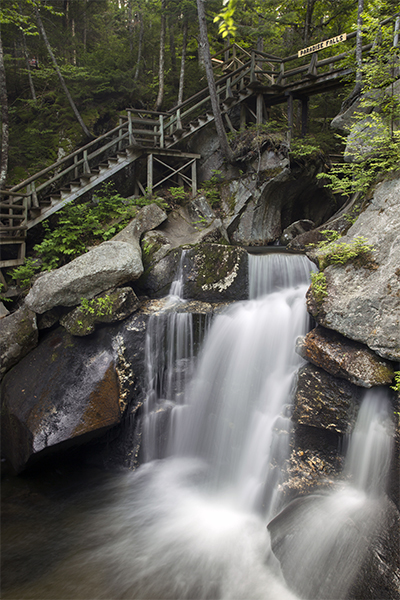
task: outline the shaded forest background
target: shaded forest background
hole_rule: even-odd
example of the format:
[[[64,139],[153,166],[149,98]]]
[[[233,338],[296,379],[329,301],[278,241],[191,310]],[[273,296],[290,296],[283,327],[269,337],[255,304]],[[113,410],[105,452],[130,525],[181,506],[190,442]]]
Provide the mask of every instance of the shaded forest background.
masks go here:
[[[179,102],[179,84],[184,66],[183,100],[208,85],[199,48],[199,34],[196,0],[0,0],[0,19],[9,115],[9,159],[7,185],[15,184],[73,150],[88,139],[78,122],[62,87],[35,17],[38,9],[50,45],[69,91],[86,126],[92,136],[98,136],[118,124],[118,117],[127,107],[166,110]],[[356,29],[358,5],[354,0],[289,0],[284,3],[274,0],[239,0],[234,3],[236,32],[234,41],[244,48],[257,47],[280,57],[289,56],[301,48]],[[349,88],[343,92],[312,97],[310,133],[333,144],[333,135],[329,128],[330,119],[339,111],[342,100],[355,84],[349,79]],[[223,8],[222,0],[206,0],[206,10],[211,54],[219,52],[230,39],[222,37],[214,20]],[[365,1],[364,10],[377,21],[393,14],[399,9],[396,1]],[[285,106],[275,108],[275,118],[279,121],[285,118]],[[324,57],[338,53],[338,46],[324,49]],[[351,49],[355,42],[347,42],[345,50]]]

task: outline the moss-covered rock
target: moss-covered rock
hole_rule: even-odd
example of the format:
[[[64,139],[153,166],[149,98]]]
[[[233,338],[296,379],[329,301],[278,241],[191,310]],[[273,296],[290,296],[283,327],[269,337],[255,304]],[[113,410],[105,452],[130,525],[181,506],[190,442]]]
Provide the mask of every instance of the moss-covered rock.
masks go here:
[[[248,298],[248,253],[242,248],[220,244],[203,244],[187,250],[183,262],[183,270],[185,285],[185,297],[191,298],[208,302],[214,302],[226,300],[242,300]]]
[[[75,336],[84,336],[93,332],[97,324],[102,323],[110,323],[120,321],[126,318],[136,310],[140,304],[138,299],[131,288],[125,287],[102,294],[89,301],[86,300],[79,306],[65,316],[61,318],[60,322],[69,333]]]

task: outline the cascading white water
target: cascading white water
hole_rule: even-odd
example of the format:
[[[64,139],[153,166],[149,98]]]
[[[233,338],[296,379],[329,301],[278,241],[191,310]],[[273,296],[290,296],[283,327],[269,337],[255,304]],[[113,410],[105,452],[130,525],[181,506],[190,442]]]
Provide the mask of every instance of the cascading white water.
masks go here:
[[[326,495],[312,495],[289,505],[269,526],[272,532],[286,579],[300,595],[308,600],[340,600],[346,597],[365,559],[370,546],[381,528],[387,501],[385,494],[393,442],[393,425],[387,389],[369,389],[361,405],[346,457],[345,473],[348,481],[339,489]]]
[[[122,517],[121,509],[123,505],[124,551],[121,555],[121,539],[110,546],[109,558],[117,569],[119,583],[125,579],[131,598],[227,598],[252,598],[284,600],[294,598],[280,577],[276,562],[270,552],[266,523],[267,515],[273,514],[278,504],[277,491],[283,463],[288,456],[289,408],[294,375],[302,361],[294,351],[296,336],[305,333],[308,323],[304,298],[309,282],[310,263],[304,256],[291,256],[285,267],[291,275],[283,279],[281,260],[277,266],[275,255],[262,258],[267,262],[274,274],[265,288],[253,293],[254,299],[234,305],[226,313],[216,316],[202,351],[191,383],[186,385],[183,402],[176,398],[170,385],[169,401],[174,400],[168,446],[163,460],[147,462],[133,477],[128,493],[122,492],[116,513],[107,516],[112,525]],[[148,341],[149,381],[161,380],[159,350],[158,332],[153,339],[150,332]],[[147,419],[160,411],[160,393],[154,394],[157,385],[152,384],[149,398],[156,397],[155,410],[148,413]],[[152,446],[155,436],[147,431],[143,444]],[[251,267],[251,277],[257,277],[257,270]],[[250,257],[250,263],[262,261],[257,257]],[[161,369],[164,373],[171,367],[163,365]]]

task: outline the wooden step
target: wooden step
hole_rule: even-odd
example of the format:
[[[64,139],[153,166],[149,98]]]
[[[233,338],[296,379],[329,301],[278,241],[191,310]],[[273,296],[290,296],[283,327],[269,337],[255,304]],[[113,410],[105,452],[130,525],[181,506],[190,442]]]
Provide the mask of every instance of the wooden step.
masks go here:
[[[31,207],[29,210],[29,214],[31,218],[35,218],[41,214],[42,212],[42,207],[40,206],[38,207]]]

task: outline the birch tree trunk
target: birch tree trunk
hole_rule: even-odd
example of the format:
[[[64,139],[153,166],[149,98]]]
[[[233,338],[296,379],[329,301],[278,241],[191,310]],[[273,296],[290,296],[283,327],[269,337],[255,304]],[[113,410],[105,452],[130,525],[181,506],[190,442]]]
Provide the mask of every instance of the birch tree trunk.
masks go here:
[[[233,156],[230,148],[225,130],[219,105],[217,93],[212,66],[210,51],[207,33],[207,28],[205,10],[205,0],[197,0],[198,16],[199,21],[200,49],[203,57],[206,73],[209,90],[212,109],[221,150],[226,160],[231,161]]]
[[[362,82],[362,23],[363,25],[362,15],[364,8],[364,0],[358,0],[358,7],[357,26],[356,49],[356,81],[355,88],[352,95],[357,95],[361,92]]]
[[[31,73],[31,71],[28,54],[25,35],[22,31],[23,47],[24,53],[27,72],[28,72],[28,76],[29,84],[33,101],[36,103],[37,101],[35,89]]]
[[[66,95],[72,109],[79,123],[85,134],[89,138],[93,138],[89,131],[84,122],[77,108],[67,87],[64,79],[59,68],[55,57],[52,50],[49,42],[41,19],[39,13],[37,6],[35,6],[35,14],[39,30],[42,36],[46,46],[48,52],[52,60],[55,69],[60,81],[62,87]]]
[[[141,59],[142,59],[142,53],[144,34],[144,21],[143,14],[140,10],[139,15],[140,25],[139,34],[138,53],[137,57],[137,61],[134,78],[134,81],[137,81],[139,76]]]
[[[178,97],[178,106],[183,102],[184,84],[185,72],[186,52],[187,48],[188,26],[188,20],[189,19],[185,18],[183,26],[183,34],[182,49],[181,62],[179,82]]]
[[[159,62],[159,85],[158,94],[155,106],[155,110],[160,110],[163,101],[164,93],[164,83],[165,61],[165,45],[166,23],[166,17],[165,12],[166,4],[166,0],[162,0],[161,8],[162,12],[161,17],[160,45]]]
[[[1,36],[1,29],[0,32],[0,91],[1,113],[1,145],[0,168],[0,189],[4,186],[8,170],[9,135],[8,103],[6,81],[4,62],[3,51]]]

